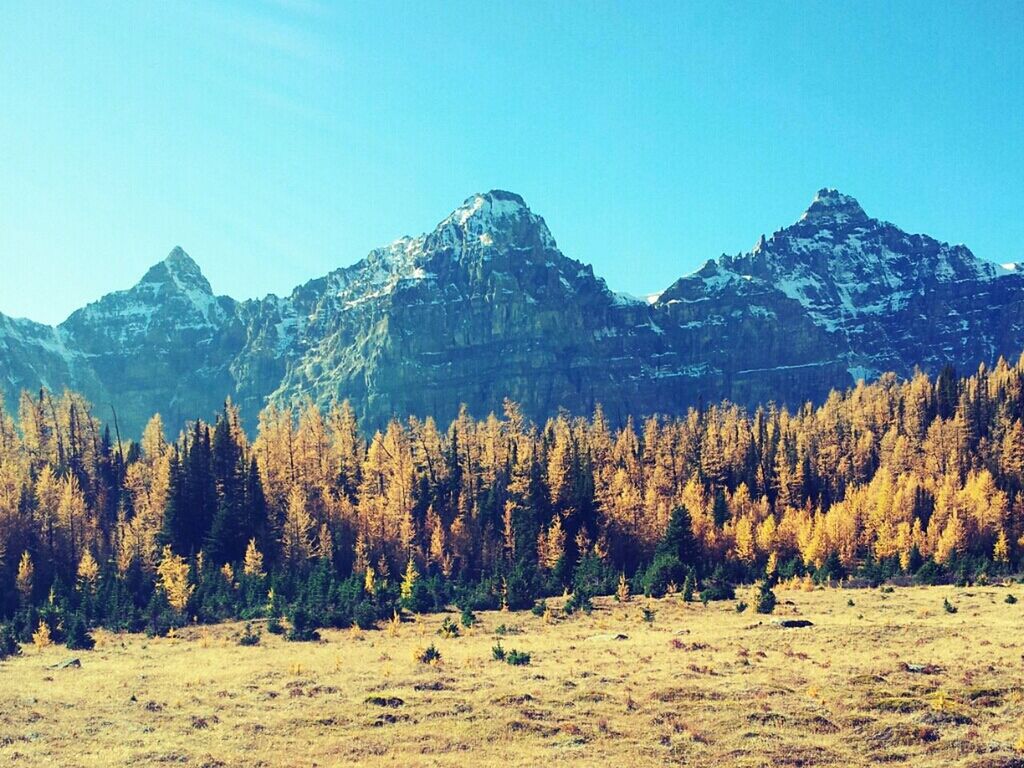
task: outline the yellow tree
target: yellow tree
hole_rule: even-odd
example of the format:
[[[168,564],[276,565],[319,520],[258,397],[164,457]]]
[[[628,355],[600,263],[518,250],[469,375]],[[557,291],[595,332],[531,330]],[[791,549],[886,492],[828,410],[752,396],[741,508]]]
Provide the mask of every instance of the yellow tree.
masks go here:
[[[30,601],[33,589],[34,569],[31,557],[27,551],[24,551],[20,560],[16,578],[16,587],[24,605]]]
[[[446,576],[450,575],[450,569],[451,565],[447,550],[445,531],[443,523],[432,505],[428,508],[427,517],[427,526],[430,532],[430,542],[427,559],[429,564],[441,569]]]
[[[630,590],[628,581],[627,581],[624,573],[620,573],[620,577],[616,591],[616,598],[621,603],[625,603],[629,601],[630,595]]]
[[[299,415],[298,425],[295,435],[294,461],[296,478],[308,495],[316,488],[332,480],[334,475],[331,459],[330,440],[327,426],[320,409],[308,398]]]
[[[935,552],[935,560],[941,564],[947,563],[950,559],[964,551],[966,544],[966,528],[960,516],[959,510],[954,509],[938,541]]]
[[[997,563],[1004,565],[1009,564],[1009,542],[1005,530],[1001,529],[993,548],[993,560]]]
[[[75,474],[70,474],[60,483],[60,496],[57,513],[58,523],[69,546],[71,562],[77,562],[79,558],[78,553],[95,538],[95,522],[88,514],[84,495]]]
[[[368,551],[365,540],[362,533],[357,533],[354,545],[354,559],[352,572],[356,575],[364,573],[371,568]]]
[[[163,547],[161,559],[157,569],[158,585],[165,594],[172,609],[180,613],[184,611],[195,588],[189,581],[189,567],[184,558],[173,553],[169,545]]]
[[[363,537],[368,546],[375,548],[385,541],[386,519],[386,500],[385,495],[387,486],[386,469],[387,452],[384,446],[383,435],[378,431],[374,435],[366,452],[365,459],[360,470],[361,482],[358,494],[358,531]]]
[[[253,446],[268,506],[276,512],[286,509],[290,492],[296,481],[295,452],[295,429],[293,413],[290,408],[283,409],[272,403],[262,410],[259,416],[258,436]]]
[[[564,507],[568,502],[571,489],[571,479],[573,440],[569,423],[564,417],[560,416],[552,424],[554,441],[548,455],[547,472],[548,487],[550,492],[551,503],[557,507]]]
[[[753,564],[756,556],[755,543],[755,539],[751,522],[748,517],[741,517],[735,524],[734,534],[736,558],[747,565]]]
[[[322,523],[319,527],[317,534],[315,549],[315,553],[316,557],[329,561],[333,561],[334,555],[334,546],[333,537],[329,528],[326,523]]]
[[[365,452],[365,448],[359,434],[357,419],[349,401],[345,400],[341,405],[333,405],[328,416],[328,424],[332,465],[336,471],[341,489],[351,501],[355,501],[355,495],[360,483],[361,466]]]
[[[246,576],[260,578],[264,576],[263,565],[263,556],[257,547],[255,538],[251,538],[248,543],[244,557],[243,572]]]
[[[295,484],[289,493],[282,539],[282,548],[285,559],[293,565],[310,559],[313,555],[311,536],[314,528],[314,522],[308,510],[305,494],[299,486]]]
[[[131,500],[134,513],[130,518],[121,514],[117,526],[118,566],[123,574],[132,562],[138,562],[148,570],[155,566],[159,551],[157,537],[162,525],[170,487],[170,473],[171,453],[163,439],[163,427],[158,416],[154,416],[146,428],[143,437],[143,458],[129,465],[126,471],[125,485]]]
[[[58,509],[60,504],[61,494],[60,482],[53,472],[48,463],[40,472],[37,478],[35,487],[36,505],[36,521],[46,546],[49,557],[55,560],[58,543],[59,524]]]
[[[411,600],[415,585],[419,578],[419,574],[412,556],[408,560],[402,581],[400,586],[402,602],[407,602]]]
[[[404,549],[404,554],[408,556],[415,537],[415,526],[413,521],[415,470],[409,436],[397,420],[391,420],[382,440],[382,449],[385,457],[384,464],[385,492],[384,519],[381,524],[385,540],[389,543],[395,543]]]
[[[538,547],[538,559],[541,566],[552,571],[558,564],[565,552],[565,541],[566,537],[560,516],[556,516],[552,521],[546,532],[542,531],[539,536]]]
[[[77,569],[77,576],[80,587],[88,591],[94,591],[98,581],[99,573],[99,567],[91,552],[87,549],[82,556]]]

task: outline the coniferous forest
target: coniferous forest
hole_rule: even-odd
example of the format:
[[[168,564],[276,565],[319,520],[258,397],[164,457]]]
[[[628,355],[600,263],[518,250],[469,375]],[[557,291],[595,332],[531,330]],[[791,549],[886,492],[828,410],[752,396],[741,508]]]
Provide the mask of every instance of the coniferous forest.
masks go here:
[[[569,594],[568,610],[588,609],[590,597],[624,588],[657,596],[676,589],[708,599],[731,595],[731,585],[761,579],[880,580],[901,575],[925,583],[976,581],[1015,569],[1024,541],[1024,358],[961,378],[951,369],[902,381],[890,374],[796,411],[767,405],[751,413],[725,402],[685,415],[610,426],[599,407],[590,419],[561,415],[540,426],[528,422],[514,402],[480,422],[464,411],[449,425],[411,418],[365,436],[346,402],[323,411],[310,403],[293,410],[267,406],[251,439],[230,401],[213,424],[196,421],[171,440],[155,415],[139,440],[119,440],[78,394],[22,393],[16,415],[0,408],[0,648],[36,637],[86,648],[92,626],[160,634],[187,623],[268,616],[272,632],[287,618],[291,639],[314,638],[317,627],[374,626],[401,611],[426,612],[454,604],[466,610],[529,608],[545,596]]]

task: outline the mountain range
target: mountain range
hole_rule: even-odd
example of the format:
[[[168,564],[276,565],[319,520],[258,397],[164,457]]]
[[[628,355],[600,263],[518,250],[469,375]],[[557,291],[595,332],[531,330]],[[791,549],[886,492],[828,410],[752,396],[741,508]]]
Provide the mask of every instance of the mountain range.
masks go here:
[[[214,294],[200,267],[178,247],[129,290],[114,292],[76,311],[56,327],[0,315],[0,388],[10,405],[23,389],[79,390],[100,407],[115,407],[122,429],[135,435],[156,411],[171,425],[215,413],[228,395],[240,405],[248,424],[267,402],[350,400],[365,427],[378,427],[394,415],[433,416],[444,424],[464,403],[478,416],[500,408],[506,396],[520,402],[528,415],[539,420],[561,409],[587,414],[600,402],[612,422],[654,413],[680,413],[689,407],[726,398],[745,405],[770,401],[797,406],[886,371],[908,376],[917,367],[932,372],[949,363],[963,370],[1024,350],[1024,277],[1015,264],[997,265],[978,258],[969,249],[905,231],[867,215],[855,199],[834,189],[822,189],[796,223],[759,240],[749,252],[709,260],[658,294],[643,300],[612,291],[590,266],[563,255],[544,221],[516,194],[497,190],[472,196],[427,234],[401,238],[354,263],[298,287],[288,296],[242,301]]]

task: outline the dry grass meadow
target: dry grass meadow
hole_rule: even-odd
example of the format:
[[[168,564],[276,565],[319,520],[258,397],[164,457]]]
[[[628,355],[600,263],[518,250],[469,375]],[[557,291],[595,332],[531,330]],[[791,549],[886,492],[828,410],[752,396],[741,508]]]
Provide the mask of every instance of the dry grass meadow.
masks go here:
[[[16,766],[428,766],[647,765],[742,766],[874,765],[1024,767],[1024,601],[1008,605],[1004,599],[1024,586],[1003,587],[781,590],[775,616],[737,613],[732,602],[703,606],[673,597],[658,601],[599,601],[592,615],[538,617],[528,613],[481,613],[478,625],[454,639],[436,636],[443,616],[425,616],[379,632],[326,631],[320,643],[290,643],[267,633],[256,647],[239,647],[240,624],[190,628],[166,639],[98,633],[96,651],[73,653],[61,647],[32,649],[0,665],[0,764]],[[515,667],[492,659],[491,647],[500,639],[504,648],[531,652],[531,665]],[[414,650],[434,642],[442,661],[431,666],[414,661]],[[775,623],[791,615],[811,620],[813,628],[785,629]],[[81,668],[52,668],[70,657],[81,659]],[[945,597],[959,610],[949,614],[942,605]],[[644,621],[643,607],[655,611],[653,622]]]

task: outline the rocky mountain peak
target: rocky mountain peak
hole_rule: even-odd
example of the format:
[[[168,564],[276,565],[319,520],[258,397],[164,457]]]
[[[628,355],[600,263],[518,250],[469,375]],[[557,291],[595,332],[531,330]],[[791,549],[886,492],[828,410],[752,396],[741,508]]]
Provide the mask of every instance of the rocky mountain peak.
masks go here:
[[[449,218],[457,220],[461,224],[465,224],[472,218],[479,220],[488,221],[500,220],[506,218],[519,218],[532,215],[528,206],[520,195],[502,190],[491,190],[491,191],[474,195],[466,199],[462,205],[453,212]]]
[[[824,188],[819,190],[808,208],[801,217],[800,221],[822,226],[830,223],[841,224],[848,224],[868,221],[868,217],[856,199],[833,188]]]
[[[451,245],[456,241],[472,248],[501,247],[505,246],[526,247],[537,245],[545,249],[557,249],[556,244],[543,218],[534,214],[521,196],[508,191],[496,189],[469,197],[445,219],[438,226],[434,234],[436,242],[445,245]]]
[[[197,263],[179,246],[175,246],[165,258],[150,268],[140,282],[140,284],[153,284],[165,286],[187,292],[198,291],[205,294],[212,295],[212,289]]]

